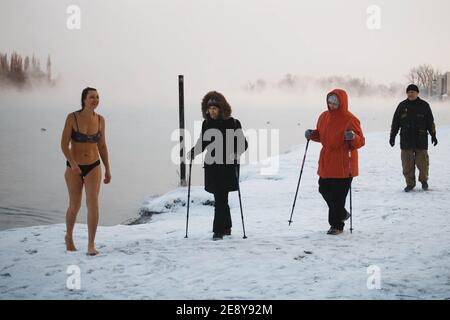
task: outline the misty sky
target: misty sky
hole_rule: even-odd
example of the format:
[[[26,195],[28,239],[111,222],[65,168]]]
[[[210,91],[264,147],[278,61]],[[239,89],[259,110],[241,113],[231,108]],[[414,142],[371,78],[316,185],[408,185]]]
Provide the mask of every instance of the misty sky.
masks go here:
[[[136,97],[156,98],[172,87],[179,73],[185,74],[190,86],[203,91],[207,88],[222,88],[239,89],[247,82],[262,78],[276,81],[287,73],[315,76],[352,75],[383,83],[403,82],[410,67],[428,62],[443,71],[450,71],[450,43],[448,33],[450,29],[450,0],[423,1],[413,0],[372,1],[360,0],[325,1],[271,0],[193,0],[123,1],[92,0],[86,1],[42,0],[0,0],[0,51],[9,53],[15,50],[24,55],[35,53],[44,65],[48,52],[52,56],[55,76],[59,76],[64,83],[81,87],[91,85]],[[67,8],[71,3],[81,7],[81,30],[70,30],[66,28]],[[373,4],[381,7],[381,30],[369,30],[366,25],[368,6]]]

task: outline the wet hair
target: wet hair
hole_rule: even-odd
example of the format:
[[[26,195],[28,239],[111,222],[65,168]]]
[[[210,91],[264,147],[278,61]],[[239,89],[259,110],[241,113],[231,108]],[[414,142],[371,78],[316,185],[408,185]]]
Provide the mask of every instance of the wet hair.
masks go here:
[[[83,89],[81,96],[81,110],[83,110],[85,105],[84,106],[84,101],[91,90],[92,91],[97,91],[97,89],[91,87],[87,87]]]

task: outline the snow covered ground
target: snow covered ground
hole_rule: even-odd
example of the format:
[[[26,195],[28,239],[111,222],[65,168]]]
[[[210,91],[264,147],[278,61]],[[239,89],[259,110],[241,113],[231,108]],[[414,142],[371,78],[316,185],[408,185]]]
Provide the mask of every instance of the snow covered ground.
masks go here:
[[[101,254],[96,257],[86,257],[87,230],[85,225],[77,225],[74,234],[79,251],[71,254],[65,251],[64,240],[65,225],[60,224],[0,231],[0,298],[53,299],[328,299],[450,299],[450,152],[449,143],[450,127],[439,127],[438,132],[439,146],[430,146],[430,191],[426,192],[417,187],[412,193],[404,193],[398,142],[394,149],[389,146],[387,132],[367,134],[366,145],[360,152],[360,176],[353,181],[354,232],[335,236],[327,236],[327,208],[318,191],[316,170],[320,144],[311,143],[309,149],[292,226],[287,226],[304,149],[303,144],[280,156],[280,172],[274,176],[260,176],[261,165],[249,165],[242,168],[241,183],[247,239],[243,240],[237,192],[230,195],[233,223],[233,236],[212,242],[213,207],[204,203],[213,198],[200,187],[193,187],[189,239],[184,239],[186,188],[180,188],[144,204],[147,210],[165,213],[153,216],[150,223],[130,226],[99,227],[97,244]],[[67,268],[73,264],[80,268],[81,290],[66,289]],[[380,289],[367,289],[368,271],[380,270]]]

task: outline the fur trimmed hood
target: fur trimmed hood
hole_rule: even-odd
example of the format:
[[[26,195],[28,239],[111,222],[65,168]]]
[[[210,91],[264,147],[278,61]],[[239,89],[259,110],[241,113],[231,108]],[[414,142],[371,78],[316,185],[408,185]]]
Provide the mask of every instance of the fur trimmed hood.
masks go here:
[[[207,120],[211,118],[209,116],[207,113],[208,105],[208,101],[213,100],[217,101],[217,107],[219,107],[221,111],[221,115],[223,119],[229,119],[231,116],[232,111],[231,107],[224,96],[220,93],[216,91],[209,91],[204,97],[201,104],[201,109],[203,117],[203,118]]]

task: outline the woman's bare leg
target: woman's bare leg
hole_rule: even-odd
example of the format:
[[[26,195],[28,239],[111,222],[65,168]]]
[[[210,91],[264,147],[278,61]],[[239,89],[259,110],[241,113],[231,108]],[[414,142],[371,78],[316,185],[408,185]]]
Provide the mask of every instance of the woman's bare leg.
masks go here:
[[[66,168],[65,175],[65,180],[67,185],[69,196],[69,206],[66,213],[66,234],[65,239],[66,247],[68,251],[75,251],[77,250],[74,244],[73,239],[73,231],[76,220],[77,215],[81,206],[82,192],[83,186],[83,182],[80,176],[72,171],[70,168]]]
[[[94,244],[99,218],[99,203],[98,198],[100,189],[101,181],[101,166],[99,165],[88,173],[84,180],[86,196],[86,201],[88,212],[87,220],[88,222],[88,254],[93,255],[99,254]]]

